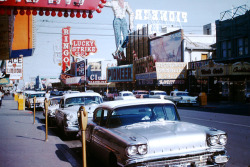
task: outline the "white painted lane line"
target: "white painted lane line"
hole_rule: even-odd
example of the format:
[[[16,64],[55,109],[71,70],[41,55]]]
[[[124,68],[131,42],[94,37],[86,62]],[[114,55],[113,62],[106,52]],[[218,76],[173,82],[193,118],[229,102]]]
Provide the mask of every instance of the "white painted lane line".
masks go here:
[[[199,120],[203,121],[212,122],[223,124],[232,125],[237,126],[250,128],[250,126],[246,125],[238,124],[236,124],[225,122],[216,121],[203,119],[195,118],[182,116],[182,118],[186,118],[190,119]]]

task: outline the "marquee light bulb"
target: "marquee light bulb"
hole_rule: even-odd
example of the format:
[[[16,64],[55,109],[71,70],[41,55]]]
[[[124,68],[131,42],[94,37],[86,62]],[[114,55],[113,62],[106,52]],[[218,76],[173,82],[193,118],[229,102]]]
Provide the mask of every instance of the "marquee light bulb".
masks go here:
[[[33,10],[32,13],[32,15],[37,15],[37,10]]]

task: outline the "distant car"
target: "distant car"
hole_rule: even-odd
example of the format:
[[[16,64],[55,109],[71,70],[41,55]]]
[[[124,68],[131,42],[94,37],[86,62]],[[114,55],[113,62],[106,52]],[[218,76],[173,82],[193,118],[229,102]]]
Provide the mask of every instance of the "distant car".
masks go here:
[[[113,102],[105,102],[97,106],[92,117],[88,122],[86,133],[86,139],[87,149],[90,154],[95,156],[103,165],[110,166],[148,166],[152,167],[159,166],[171,167],[206,166],[224,166],[229,159],[225,146],[227,142],[227,134],[223,131],[212,128],[181,121],[174,103],[168,100],[154,99],[136,99],[132,100],[124,100]]]
[[[34,107],[36,108],[44,108],[44,104],[45,96],[46,93],[42,91],[37,91],[29,93],[26,100],[25,101],[26,108],[27,106],[29,109],[33,109]],[[34,97],[36,97],[36,101],[35,106],[34,105]]]
[[[167,94],[165,91],[157,90],[153,90],[149,92],[149,98],[156,98],[165,99],[163,98],[168,95]]]
[[[114,100],[121,100],[132,99],[136,99],[136,98],[132,92],[130,91],[123,91],[119,92],[119,93],[117,97],[116,96]]]
[[[36,92],[33,90],[26,90],[23,92],[25,99],[27,99],[29,94],[32,93]]]
[[[65,137],[69,137],[73,134],[77,134],[79,130],[78,125],[78,118],[77,113],[80,107],[81,106],[85,106],[86,109],[88,113],[88,117],[93,116],[93,111],[97,105],[103,102],[102,96],[98,93],[92,92],[84,92],[80,93],[74,93],[66,94],[61,98],[59,107],[55,112],[55,120],[56,124],[63,133]]]
[[[166,96],[166,100],[167,99],[174,101],[177,104],[190,104],[188,105],[198,104],[198,96],[191,96],[190,97],[189,92],[185,91],[171,91],[170,94],[171,95],[167,98]]]
[[[132,93],[134,94],[136,98],[143,98],[143,95],[148,95],[149,92],[145,90],[136,90]]]
[[[62,91],[52,91],[50,92],[51,96],[61,96],[65,93]]]
[[[60,108],[59,107],[60,101],[62,97],[63,96],[56,96],[49,99],[48,114],[47,112],[48,116],[48,121],[50,125],[51,123],[51,125],[55,123],[55,113],[56,109]],[[43,115],[45,116],[45,108],[43,111]]]

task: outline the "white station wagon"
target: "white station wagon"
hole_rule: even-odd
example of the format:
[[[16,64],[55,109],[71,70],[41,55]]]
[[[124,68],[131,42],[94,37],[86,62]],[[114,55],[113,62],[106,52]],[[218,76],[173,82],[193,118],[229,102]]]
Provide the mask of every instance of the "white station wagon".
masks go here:
[[[81,106],[85,106],[85,108],[88,113],[89,117],[93,116],[93,111],[97,105],[103,102],[102,96],[98,93],[92,92],[84,92],[80,93],[66,94],[61,98],[60,104],[58,109],[56,109],[55,116],[55,121],[57,125],[62,131],[65,137],[67,137],[71,135],[72,134],[77,134],[79,130],[78,123],[78,118],[77,113],[80,107]]]

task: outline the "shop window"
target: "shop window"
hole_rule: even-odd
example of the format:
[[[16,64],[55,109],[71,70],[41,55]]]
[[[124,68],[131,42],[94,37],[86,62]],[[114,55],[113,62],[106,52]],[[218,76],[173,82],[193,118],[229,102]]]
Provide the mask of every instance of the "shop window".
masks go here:
[[[241,38],[237,40],[237,45],[238,43],[237,47],[238,45],[238,56],[242,56],[243,54],[243,38]]]
[[[201,56],[201,60],[207,60],[207,54],[202,54]]]
[[[231,41],[228,41],[227,44],[227,56],[230,57],[231,57]]]
[[[249,51],[248,53],[248,38],[245,38],[245,43],[244,41],[245,49],[245,55],[248,55]]]
[[[227,54],[227,49],[226,44],[227,44],[225,40],[223,43],[222,41],[222,54],[223,58],[226,58]]]

